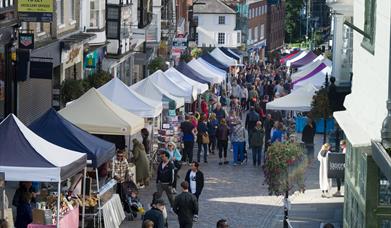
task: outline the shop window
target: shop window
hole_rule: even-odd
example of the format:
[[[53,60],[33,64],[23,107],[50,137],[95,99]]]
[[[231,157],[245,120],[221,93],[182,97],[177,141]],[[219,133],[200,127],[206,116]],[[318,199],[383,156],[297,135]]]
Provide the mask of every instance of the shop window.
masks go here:
[[[391,186],[390,182],[385,176],[381,170],[379,168],[379,187],[378,185],[379,193],[378,192],[379,196],[378,198],[379,200],[379,205],[384,206],[391,206]]]
[[[57,25],[61,25],[64,24],[64,0],[56,0],[56,9],[57,21]]]
[[[391,219],[383,219],[381,222],[380,228],[391,228]]]
[[[68,0],[67,3],[68,7],[69,21],[71,21],[75,20],[75,0]]]
[[[376,23],[376,0],[365,0],[365,4],[364,25],[364,32],[370,36],[368,37],[364,37],[362,43],[361,42],[362,47],[363,47],[371,53],[374,54],[375,41]]]
[[[218,44],[225,44],[225,33],[218,33]]]

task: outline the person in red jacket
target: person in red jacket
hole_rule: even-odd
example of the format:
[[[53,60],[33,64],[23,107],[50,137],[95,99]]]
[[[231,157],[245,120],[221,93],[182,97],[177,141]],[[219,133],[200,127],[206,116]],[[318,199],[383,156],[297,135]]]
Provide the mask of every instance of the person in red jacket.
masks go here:
[[[201,100],[201,109],[202,113],[206,115],[206,118],[210,117],[208,115],[209,113],[208,108],[208,104],[205,99],[205,97],[202,97]]]

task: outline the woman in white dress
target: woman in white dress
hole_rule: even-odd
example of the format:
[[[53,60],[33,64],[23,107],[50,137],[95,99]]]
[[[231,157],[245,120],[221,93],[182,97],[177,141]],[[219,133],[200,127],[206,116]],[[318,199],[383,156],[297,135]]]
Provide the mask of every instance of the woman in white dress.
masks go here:
[[[330,151],[330,144],[326,143],[327,144],[324,144],[318,154],[317,159],[318,159],[320,163],[319,174],[319,181],[320,189],[322,192],[322,197],[329,197],[328,194],[328,193],[332,186],[332,179],[328,178],[327,176],[327,172],[328,168],[327,165],[328,155]]]

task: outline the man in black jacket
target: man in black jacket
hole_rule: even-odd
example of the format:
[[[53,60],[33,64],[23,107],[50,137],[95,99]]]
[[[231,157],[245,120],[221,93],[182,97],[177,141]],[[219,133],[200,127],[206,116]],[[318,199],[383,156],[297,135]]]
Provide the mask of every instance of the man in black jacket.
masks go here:
[[[197,162],[193,162],[191,167],[192,168],[188,170],[185,177],[185,181],[187,181],[188,182],[190,187],[189,190],[192,194],[196,196],[197,200],[198,200],[204,186],[204,177],[203,173],[199,170],[199,163]]]
[[[302,141],[304,142],[306,149],[308,159],[310,163],[311,163],[314,157],[314,139],[316,132],[316,128],[315,123],[312,119],[308,118],[307,124],[305,126],[302,133]]]
[[[175,199],[174,208],[173,206],[174,212],[178,215],[178,219],[180,227],[181,228],[192,228],[194,216],[198,214],[198,203],[196,197],[188,191],[189,187],[189,183],[187,181],[183,181],[181,184],[183,191],[182,193],[178,195]]]
[[[165,227],[164,222],[164,217],[162,212],[164,207],[164,201],[159,199],[152,205],[152,208],[146,212],[143,218],[143,221],[149,220],[153,222],[154,224],[154,228],[163,228]]]
[[[157,176],[156,180],[157,188],[157,198],[161,198],[163,191],[167,193],[166,194],[169,200],[170,205],[172,211],[174,200],[174,198],[172,192],[172,188],[174,180],[174,169],[175,169],[174,165],[169,159],[170,154],[166,151],[162,151],[160,155],[162,160],[159,165],[157,169]]]
[[[251,105],[250,110],[247,114],[245,122],[245,128],[247,129],[248,133],[248,139],[249,147],[251,148],[252,143],[251,142],[252,134],[258,120],[259,122],[260,118],[259,114],[255,111],[255,107]]]

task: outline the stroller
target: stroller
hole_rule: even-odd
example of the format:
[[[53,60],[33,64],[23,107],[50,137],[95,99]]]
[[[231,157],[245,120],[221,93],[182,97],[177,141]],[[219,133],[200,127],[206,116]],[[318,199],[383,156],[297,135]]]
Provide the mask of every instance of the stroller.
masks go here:
[[[138,189],[136,185],[132,180],[122,183],[123,187],[123,193],[122,191],[123,197],[127,200],[124,200],[123,205],[125,213],[126,211],[126,216],[129,221],[130,221],[134,220],[137,216],[138,212],[139,213],[143,216],[145,211],[143,206],[140,201],[138,197]]]

